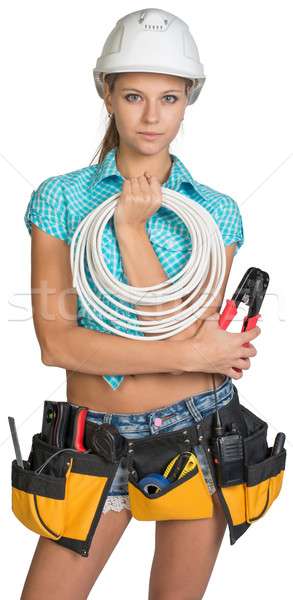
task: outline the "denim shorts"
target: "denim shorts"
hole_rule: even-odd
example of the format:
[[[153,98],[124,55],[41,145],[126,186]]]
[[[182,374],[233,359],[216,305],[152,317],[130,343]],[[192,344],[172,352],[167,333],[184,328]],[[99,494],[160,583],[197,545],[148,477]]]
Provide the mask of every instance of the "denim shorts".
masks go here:
[[[98,424],[111,423],[116,426],[120,433],[127,438],[139,438],[177,430],[191,426],[205,417],[216,411],[214,389],[185,398],[176,403],[154,410],[143,413],[125,414],[98,412],[89,410],[87,414],[87,420]],[[127,458],[122,456],[102,513],[112,510],[117,512],[126,507],[130,510],[128,492],[128,477]],[[198,445],[194,449],[204,476],[209,491],[211,495],[216,491],[206,456],[202,447]],[[222,407],[232,400],[234,391],[231,378],[227,377],[217,388],[218,409]]]

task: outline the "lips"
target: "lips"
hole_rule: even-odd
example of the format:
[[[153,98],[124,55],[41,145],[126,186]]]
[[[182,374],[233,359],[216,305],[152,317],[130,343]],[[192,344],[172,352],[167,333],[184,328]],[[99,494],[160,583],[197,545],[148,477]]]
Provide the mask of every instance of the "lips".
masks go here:
[[[162,133],[152,132],[138,132],[138,134],[147,139],[154,139],[162,135]]]

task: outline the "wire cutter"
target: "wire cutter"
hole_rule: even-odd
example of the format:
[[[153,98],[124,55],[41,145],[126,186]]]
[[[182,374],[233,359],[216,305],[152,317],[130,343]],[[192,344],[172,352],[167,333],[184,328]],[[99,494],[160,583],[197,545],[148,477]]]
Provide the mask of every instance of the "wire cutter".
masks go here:
[[[244,319],[241,331],[246,331],[256,326],[257,322],[261,315],[259,313],[269,282],[269,274],[258,268],[251,267],[246,272],[231,299],[226,301],[226,306],[219,318],[219,325],[222,329],[226,329],[237,314],[237,310],[240,303],[241,302],[249,306],[248,312]],[[246,347],[250,344],[247,342],[242,346]]]

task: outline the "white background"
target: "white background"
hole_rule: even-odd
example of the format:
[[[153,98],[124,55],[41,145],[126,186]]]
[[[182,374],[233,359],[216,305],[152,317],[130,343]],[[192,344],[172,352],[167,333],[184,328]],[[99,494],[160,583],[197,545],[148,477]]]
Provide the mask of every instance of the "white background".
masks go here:
[[[243,217],[246,241],[234,263],[227,291],[230,298],[244,271],[252,265],[269,271],[272,281],[262,310],[261,335],[256,342],[258,353],[251,369],[238,384],[241,402],[269,422],[269,441],[271,445],[278,430],[287,433],[288,462],[282,493],[265,518],[257,523],[231,548],[226,537],[205,598],[243,599],[264,597],[268,600],[289,597],[291,584],[292,496],[292,315],[291,310],[292,288],[292,188],[289,176],[293,164],[292,129],[292,19],[290,1],[250,0],[240,3],[232,0],[162,1],[159,7],[174,13],[188,23],[197,43],[207,79],[198,101],[187,109],[183,129],[171,150],[181,158],[196,180],[233,197],[239,204]],[[2,589],[10,590],[5,596],[11,600],[18,599],[37,539],[14,518],[10,510],[10,463],[14,456],[7,420],[8,414],[15,417],[23,453],[27,458],[32,434],[40,430],[43,400],[48,399],[65,401],[65,375],[62,370],[43,366],[32,322],[30,303],[30,239],[23,222],[23,216],[32,191],[46,178],[88,166],[101,138],[106,113],[96,92],[92,72],[106,37],[120,17],[141,7],[136,1],[103,3],[91,0],[14,1],[3,3],[1,22],[1,144],[2,221],[1,234],[3,270],[9,300],[7,333],[2,338],[2,411],[0,441],[2,475],[1,514]],[[133,520],[91,594],[90,598],[109,598],[147,599],[148,572],[152,561],[154,525]]]

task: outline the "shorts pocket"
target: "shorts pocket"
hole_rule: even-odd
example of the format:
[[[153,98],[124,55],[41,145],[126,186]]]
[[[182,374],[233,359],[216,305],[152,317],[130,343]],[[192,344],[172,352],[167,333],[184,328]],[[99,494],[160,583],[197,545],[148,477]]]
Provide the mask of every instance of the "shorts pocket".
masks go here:
[[[246,519],[248,523],[252,523],[264,516],[274,501],[278,496],[280,492],[282,484],[286,458],[286,452],[284,448],[281,453],[270,457],[260,463],[252,465],[247,465],[246,502]]]
[[[153,520],[157,521],[164,520],[178,520],[198,519],[211,517],[213,512],[213,503],[200,467],[196,459],[196,465],[191,472],[174,482],[169,484],[159,492],[150,494],[143,490],[130,476],[129,479],[129,492],[130,506],[132,514],[136,519],[146,521]]]
[[[35,435],[29,461],[24,462],[24,469],[20,468],[13,460],[12,467],[12,506],[14,514],[24,525],[39,535],[52,539],[58,543],[82,555],[87,556],[96,527],[100,518],[105,501],[119,463],[111,463],[102,457],[91,453],[81,453],[68,448],[59,450],[40,439],[40,435]]]

